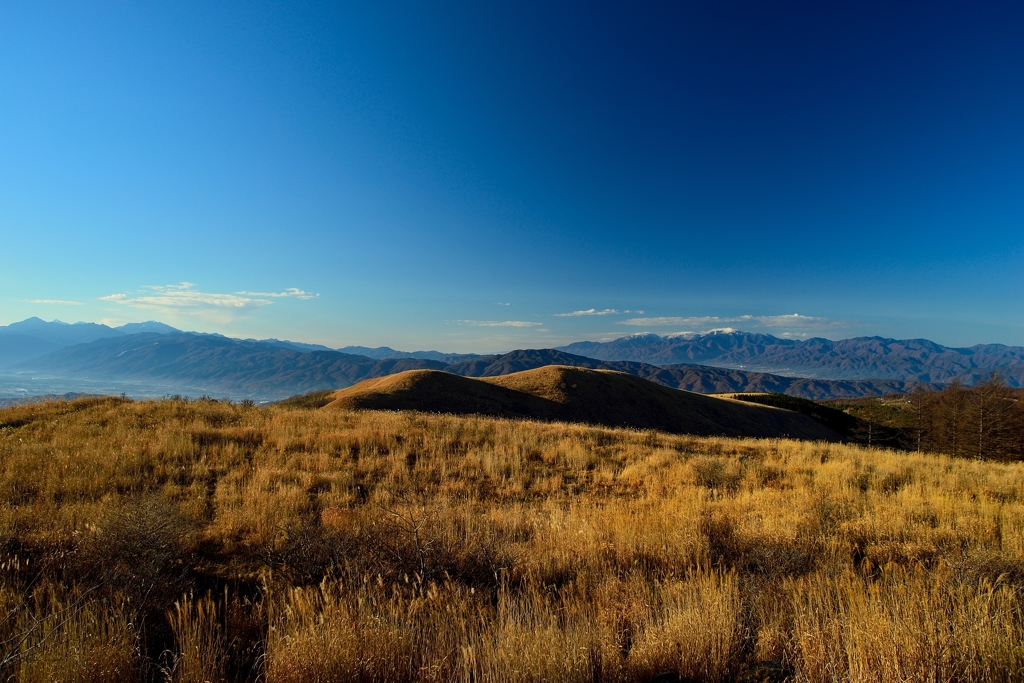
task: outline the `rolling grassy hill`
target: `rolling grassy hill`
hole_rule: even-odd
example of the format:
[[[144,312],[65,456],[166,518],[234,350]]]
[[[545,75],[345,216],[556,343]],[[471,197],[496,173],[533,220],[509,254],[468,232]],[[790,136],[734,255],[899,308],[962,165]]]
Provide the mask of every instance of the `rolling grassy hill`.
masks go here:
[[[786,437],[840,442],[841,436],[807,416],[794,412],[671,389],[625,373],[563,366],[546,366],[540,368],[493,377],[474,379],[438,371],[416,370],[365,381],[337,392],[327,409],[376,409],[486,415],[649,429],[688,434],[759,437]]]

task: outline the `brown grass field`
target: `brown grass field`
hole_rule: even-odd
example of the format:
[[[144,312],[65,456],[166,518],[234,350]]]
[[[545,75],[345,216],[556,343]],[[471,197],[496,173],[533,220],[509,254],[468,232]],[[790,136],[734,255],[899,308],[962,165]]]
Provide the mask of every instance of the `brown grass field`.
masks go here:
[[[0,661],[4,680],[25,681],[614,681],[754,681],[1015,681],[1024,679],[1024,466],[809,441],[736,439],[483,417],[342,409],[260,408],[213,401],[88,399],[4,409],[0,413]]]

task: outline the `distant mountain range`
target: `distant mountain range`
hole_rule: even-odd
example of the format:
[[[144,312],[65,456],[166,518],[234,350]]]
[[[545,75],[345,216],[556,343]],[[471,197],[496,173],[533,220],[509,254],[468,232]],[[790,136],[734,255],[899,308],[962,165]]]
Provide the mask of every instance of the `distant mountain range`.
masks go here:
[[[492,356],[450,365],[446,368],[447,372],[470,377],[488,377],[499,376],[550,365],[559,365],[624,372],[673,388],[700,393],[755,392],[782,393],[809,399],[848,398],[907,392],[912,390],[915,383],[896,380],[826,380],[788,377],[763,373],[741,371],[689,364],[662,366],[626,361],[603,361],[576,355],[553,349],[519,350],[498,356]],[[929,385],[936,389],[940,385]]]
[[[373,348],[361,346],[347,346],[338,349],[339,352],[365,356],[370,358],[379,359],[409,358],[433,360],[449,364],[478,359],[485,356],[478,354],[467,354],[445,353],[434,351],[418,351],[410,352],[398,351],[389,347],[381,347]]]
[[[160,334],[147,333],[102,339],[62,349],[42,357],[20,363],[15,369],[72,377],[147,380],[164,385],[179,384],[184,387],[204,387],[211,393],[224,393],[265,398],[274,398],[319,389],[344,387],[367,378],[382,376],[411,369],[444,369],[448,366],[442,362],[419,359],[375,359],[332,351],[301,351],[272,342],[240,340],[214,335],[175,332]]]
[[[27,360],[38,358],[63,348],[93,341],[142,333],[178,333],[183,332],[167,324],[154,321],[127,324],[119,327],[110,327],[104,324],[79,322],[71,324],[58,321],[46,322],[36,316],[7,326],[0,326],[0,368],[7,368]],[[447,364],[480,358],[480,354],[459,354],[430,351],[403,352],[387,347],[372,348],[359,346],[349,346],[337,350],[343,353],[362,356],[378,360],[410,358],[434,360]],[[249,339],[243,341],[268,344],[301,352],[336,351],[328,346],[272,338],[263,340]]]
[[[956,377],[972,385],[996,371],[1001,373],[1012,386],[1024,386],[1024,348],[994,344],[957,348],[946,347],[927,340],[898,340],[879,337],[862,337],[836,341],[820,338],[795,340],[748,332],[712,332],[712,333],[662,336],[651,334],[634,335],[607,342],[577,342],[557,349],[570,353],[607,361],[632,361],[664,366],[687,363],[808,378],[853,380],[886,379],[914,382],[945,383]]]
[[[910,384],[898,381],[833,381],[794,378],[692,365],[660,366],[633,362],[601,361],[554,350],[522,350],[450,364],[423,358],[376,359],[337,351],[301,351],[277,341],[250,341],[197,333],[169,332],[116,336],[68,347],[14,366],[13,370],[71,378],[146,381],[163,386],[181,385],[185,394],[200,389],[211,394],[273,399],[316,390],[344,388],[363,380],[415,369],[441,370],[468,377],[492,377],[552,365],[560,365],[625,372],[670,387],[703,393],[737,391],[771,391],[809,398],[856,397],[909,390]]]
[[[500,355],[448,354],[435,351],[403,352],[388,348],[345,347],[341,349],[277,339],[241,340],[218,335],[183,332],[157,321],[114,327],[92,323],[69,324],[31,319],[0,328],[0,366],[13,375],[68,379],[64,384],[50,382],[46,393],[82,390],[73,380],[114,380],[181,388],[181,393],[204,393],[271,400],[309,391],[343,388],[364,380],[413,369],[441,370],[466,377],[494,377],[551,365],[620,371],[674,388],[703,393],[728,392],[777,392],[811,399],[848,398],[910,391],[919,381],[935,388],[957,376],[971,384],[998,370],[1012,386],[1024,386],[1024,348],[991,344],[956,350],[924,340],[899,341],[874,337],[835,341],[820,339],[797,341],[741,332],[678,336],[636,335],[608,342],[581,342],[557,349],[519,350]]]
[[[124,336],[147,332],[152,333],[179,332],[175,328],[155,321],[128,324],[113,328],[99,323],[80,323],[70,324],[57,321],[47,322],[34,317],[6,326],[0,326],[0,368],[8,367],[32,358],[36,358],[66,347],[94,341],[99,339]]]

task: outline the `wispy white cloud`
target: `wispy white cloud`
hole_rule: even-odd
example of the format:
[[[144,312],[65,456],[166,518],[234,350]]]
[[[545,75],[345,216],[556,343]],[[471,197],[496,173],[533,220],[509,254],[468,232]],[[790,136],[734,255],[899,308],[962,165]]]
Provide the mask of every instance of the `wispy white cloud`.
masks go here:
[[[297,288],[288,288],[283,291],[278,293],[266,292],[254,292],[246,291],[236,292],[235,294],[241,296],[263,297],[276,298],[285,298],[292,297],[301,300],[307,300],[319,297],[319,293],[315,294],[309,293]]]
[[[643,315],[644,311],[640,310],[621,310],[607,308],[598,310],[600,309],[590,308],[592,309],[581,310],[565,313],[554,314],[555,317],[570,317],[593,316],[600,316],[616,314],[634,314]]]
[[[840,321],[819,317],[805,316],[795,313],[794,314],[771,316],[759,316],[755,318],[760,324],[766,327],[791,327],[821,329],[840,327],[846,326],[846,321]]]
[[[316,297],[294,287],[278,293],[239,292],[235,294],[203,292],[195,289],[195,284],[188,282],[182,282],[175,285],[144,286],[139,294],[114,293],[98,299],[137,309],[153,311],[168,315],[182,315],[195,316],[219,322],[227,322],[243,316],[251,311],[273,303],[272,298],[292,297],[302,299],[308,299]]]
[[[630,318],[619,322],[616,324],[635,326],[649,326],[653,327],[666,326],[683,326],[690,327],[722,323],[733,320],[712,316],[702,316],[698,317],[650,317]]]
[[[592,316],[600,316],[620,313],[620,311],[613,309],[607,309],[599,310],[592,308],[590,309],[573,311],[573,312],[554,314],[557,317],[569,317]]]
[[[848,323],[821,317],[807,316],[795,313],[782,315],[766,316],[744,315],[727,317],[717,316],[663,317],[640,317],[619,321],[618,324],[641,327],[675,327],[715,329],[720,330],[732,330],[731,325],[736,325],[740,328],[756,328],[802,330],[808,331],[844,328]]]
[[[136,308],[158,310],[178,310],[210,307],[228,309],[238,309],[253,308],[273,303],[268,299],[236,294],[202,292],[194,289],[193,283],[184,282],[177,285],[147,286],[142,289],[152,293],[137,295],[115,293],[98,299]]]
[[[502,306],[509,306],[512,304],[509,302],[497,302],[497,305]]]
[[[542,327],[543,323],[537,322],[509,320],[510,321],[489,321],[467,320],[457,320],[456,323],[481,327],[504,327],[529,328]]]
[[[84,304],[80,302],[76,301],[52,299],[32,299],[30,300],[25,300],[25,303],[48,305],[80,306]]]

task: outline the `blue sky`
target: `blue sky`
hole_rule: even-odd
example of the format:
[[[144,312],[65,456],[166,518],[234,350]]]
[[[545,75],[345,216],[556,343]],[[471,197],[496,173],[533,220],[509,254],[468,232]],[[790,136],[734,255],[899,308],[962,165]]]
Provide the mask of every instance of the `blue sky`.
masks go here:
[[[35,315],[47,319],[123,322],[157,319],[185,328],[251,337],[465,351],[536,347],[647,331],[666,333],[728,327],[791,335],[924,337],[948,344],[1024,343],[1024,7],[1012,2],[568,4],[512,3],[0,3],[0,325]]]

